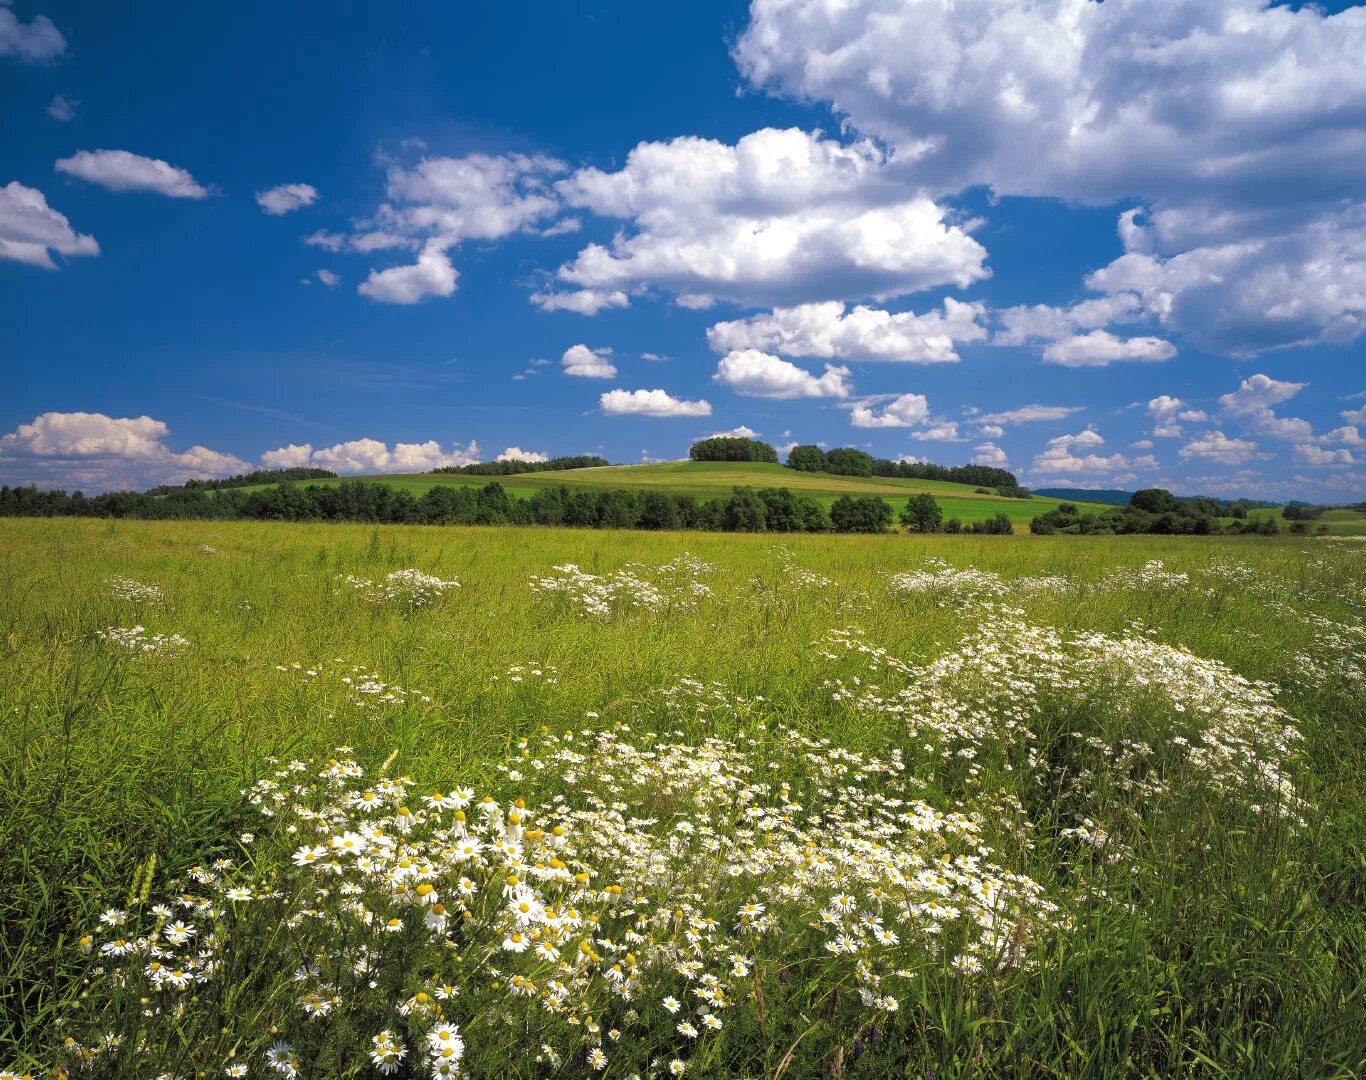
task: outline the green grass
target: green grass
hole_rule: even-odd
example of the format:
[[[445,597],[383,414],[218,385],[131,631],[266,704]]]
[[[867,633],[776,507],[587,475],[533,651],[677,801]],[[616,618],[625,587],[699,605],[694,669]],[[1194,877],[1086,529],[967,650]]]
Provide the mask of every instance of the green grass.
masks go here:
[[[541,529],[9,520],[0,523],[0,1067],[52,1068],[90,961],[73,945],[105,906],[123,906],[154,855],[156,896],[189,867],[222,855],[244,825],[241,789],[267,771],[266,757],[325,755],[344,742],[369,764],[398,752],[398,767],[421,785],[507,791],[499,766],[526,737],[624,722],[696,742],[707,736],[764,740],[782,724],[854,752],[903,755],[930,800],[983,809],[995,847],[1060,898],[1076,889],[1076,873],[1045,824],[1063,813],[1050,792],[983,756],[981,774],[927,754],[900,716],[859,713],[832,701],[815,641],[851,624],[900,659],[924,663],[951,648],[984,617],[983,610],[889,596],[887,577],[935,558],[1012,577],[1050,573],[1089,583],[1156,558],[1196,579],[1190,588],[1012,596],[1031,624],[1123,636],[1138,619],[1153,637],[1284,687],[1280,700],[1305,737],[1291,771],[1310,808],[1303,829],[1268,826],[1230,800],[1187,792],[1142,808],[1118,789],[1097,804],[1130,824],[1135,863],[1101,878],[1115,901],[1064,902],[1074,930],[1039,942],[1036,966],[977,982],[927,968],[875,1043],[842,1027],[832,991],[773,981],[768,1027],[750,1031],[737,1004],[720,1055],[691,1075],[772,1076],[791,1045],[786,1075],[985,1077],[1355,1077],[1366,1064],[1362,963],[1366,904],[1366,695],[1350,680],[1306,681],[1304,657],[1330,658],[1318,618],[1363,628],[1363,552],[1353,542],[1288,538],[766,536]],[[660,564],[685,550],[715,565],[712,595],[695,611],[585,621],[560,604],[533,601],[528,580],[568,561],[602,574],[634,561]],[[1102,698],[1082,709],[1045,701],[1030,721],[1041,746],[1065,765],[1073,730],[1115,741],[1149,735],[1120,727]],[[431,609],[367,606],[338,576],[376,577],[410,566],[463,584]],[[429,696],[362,713],[333,676],[306,679],[294,670],[341,662]],[[663,715],[657,693],[686,675],[758,701],[742,714]],[[177,659],[127,658],[94,638],[97,629],[138,624],[191,641]],[[723,491],[749,468],[643,467],[652,482]],[[260,1045],[264,997],[213,1017],[212,1029]],[[998,784],[1041,825],[1028,846],[1010,838],[1010,813],[985,811]],[[165,605],[147,607],[112,598],[106,580],[119,575],[162,587]],[[485,1049],[473,1075],[548,1076],[529,1060]],[[305,1075],[369,1075],[358,1062],[372,1035],[336,1029],[329,1047],[355,1046],[349,1061]],[[556,683],[493,680],[527,661],[558,668]],[[832,583],[802,588],[779,550]],[[1258,588],[1210,571],[1227,562],[1248,566]],[[295,960],[281,957],[270,977],[283,987]],[[945,505],[994,504],[1003,500],[944,498]],[[461,478],[412,477],[394,481],[424,485]],[[471,1045],[488,1038],[470,1017]]]
[[[357,478],[384,483],[419,497],[436,485],[483,485],[496,480],[512,495],[526,499],[542,488],[564,486],[577,490],[627,489],[660,491],[704,499],[727,497],[734,486],[781,487],[816,498],[827,508],[842,495],[876,495],[887,499],[898,513],[908,496],[927,491],[939,499],[946,518],[955,517],[966,523],[983,520],[1003,511],[1019,526],[1059,505],[1059,500],[1040,498],[1023,500],[976,494],[975,486],[938,481],[875,477],[866,478],[800,472],[773,464],[681,461],[677,462],[517,474],[504,477],[473,476],[462,474],[397,474]],[[341,479],[306,482],[329,487],[340,483]],[[1085,509],[1100,511],[1100,504],[1079,504]]]

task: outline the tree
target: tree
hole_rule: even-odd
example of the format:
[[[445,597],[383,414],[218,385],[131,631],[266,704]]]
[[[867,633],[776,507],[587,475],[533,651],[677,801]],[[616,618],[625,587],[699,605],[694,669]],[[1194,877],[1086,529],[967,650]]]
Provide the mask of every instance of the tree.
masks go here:
[[[973,533],[991,535],[1011,535],[1014,531],[1012,522],[1006,514],[999,512],[983,521],[973,523],[967,531]]]
[[[654,530],[674,530],[680,527],[681,522],[678,502],[671,495],[657,491],[648,491],[642,496],[640,513],[638,524],[640,528]]]
[[[882,533],[892,521],[892,511],[883,500],[875,496],[854,497],[846,495],[836,500],[829,513],[833,531],[843,533]]]
[[[866,452],[852,448],[841,448],[829,451],[826,455],[828,472],[839,475],[872,476],[874,459]]]
[[[1131,497],[1129,505],[1148,513],[1160,514],[1172,511],[1176,508],[1177,503],[1171,492],[1164,489],[1155,488],[1137,491]]]
[[[766,514],[764,502],[752,487],[734,487],[732,496],[725,505],[722,517],[723,528],[729,531],[759,532],[766,530]]]
[[[900,516],[901,523],[912,531],[924,533],[936,532],[940,530],[943,519],[943,512],[935,499],[930,493],[920,493],[909,498],[905,509]]]
[[[817,445],[800,445],[794,447],[789,453],[787,463],[788,467],[797,471],[812,472],[828,472],[827,454]]]
[[[774,532],[793,532],[801,530],[801,521],[797,501],[788,488],[766,488],[759,492],[765,508],[766,530]]]

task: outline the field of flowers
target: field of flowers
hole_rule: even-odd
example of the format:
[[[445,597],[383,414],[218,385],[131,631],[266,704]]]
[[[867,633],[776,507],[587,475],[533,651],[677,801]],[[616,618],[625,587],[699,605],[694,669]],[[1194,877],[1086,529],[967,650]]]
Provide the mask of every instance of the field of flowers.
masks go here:
[[[450,528],[9,520],[0,534],[0,1077],[934,1077],[1358,1077],[1366,1067],[1366,543],[1349,538],[791,537]]]

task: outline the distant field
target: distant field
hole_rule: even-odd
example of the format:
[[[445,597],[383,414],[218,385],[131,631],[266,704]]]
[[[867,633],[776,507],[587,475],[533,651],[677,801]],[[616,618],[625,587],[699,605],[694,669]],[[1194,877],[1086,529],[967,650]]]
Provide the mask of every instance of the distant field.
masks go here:
[[[481,485],[497,480],[511,494],[526,499],[542,488],[564,486],[574,489],[649,489],[706,499],[726,496],[734,486],[783,487],[818,500],[827,508],[841,495],[876,495],[887,499],[898,513],[906,497],[927,491],[940,501],[946,518],[956,517],[964,523],[984,520],[999,512],[1006,513],[1017,526],[1026,526],[1031,519],[1056,507],[1061,500],[1041,498],[1022,500],[977,494],[973,486],[939,481],[876,477],[866,478],[799,472],[773,464],[688,461],[520,474],[504,477],[473,476],[462,474],[398,474],[353,478],[385,483],[419,497],[434,486]],[[341,479],[303,482],[334,487]],[[1077,504],[1095,512],[1106,508],[1099,504]]]

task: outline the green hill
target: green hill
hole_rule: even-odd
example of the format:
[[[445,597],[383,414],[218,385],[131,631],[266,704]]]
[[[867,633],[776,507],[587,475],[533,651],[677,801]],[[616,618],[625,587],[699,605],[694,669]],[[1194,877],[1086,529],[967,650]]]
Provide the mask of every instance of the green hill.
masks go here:
[[[908,496],[928,491],[940,502],[946,518],[955,517],[966,523],[983,520],[1003,511],[1018,525],[1027,525],[1030,519],[1057,506],[1060,500],[1044,498],[1010,499],[993,494],[979,494],[973,486],[940,481],[883,477],[857,477],[795,471],[777,464],[680,461],[656,464],[630,465],[492,476],[447,473],[395,474],[308,481],[307,485],[334,486],[348,479],[384,483],[420,496],[436,485],[481,487],[496,480],[512,495],[526,497],[543,488],[656,490],[708,499],[726,495],[735,486],[783,488],[814,497],[828,508],[840,495],[878,495],[887,500],[897,512]],[[1096,510],[1104,508],[1083,503],[1084,508]]]

